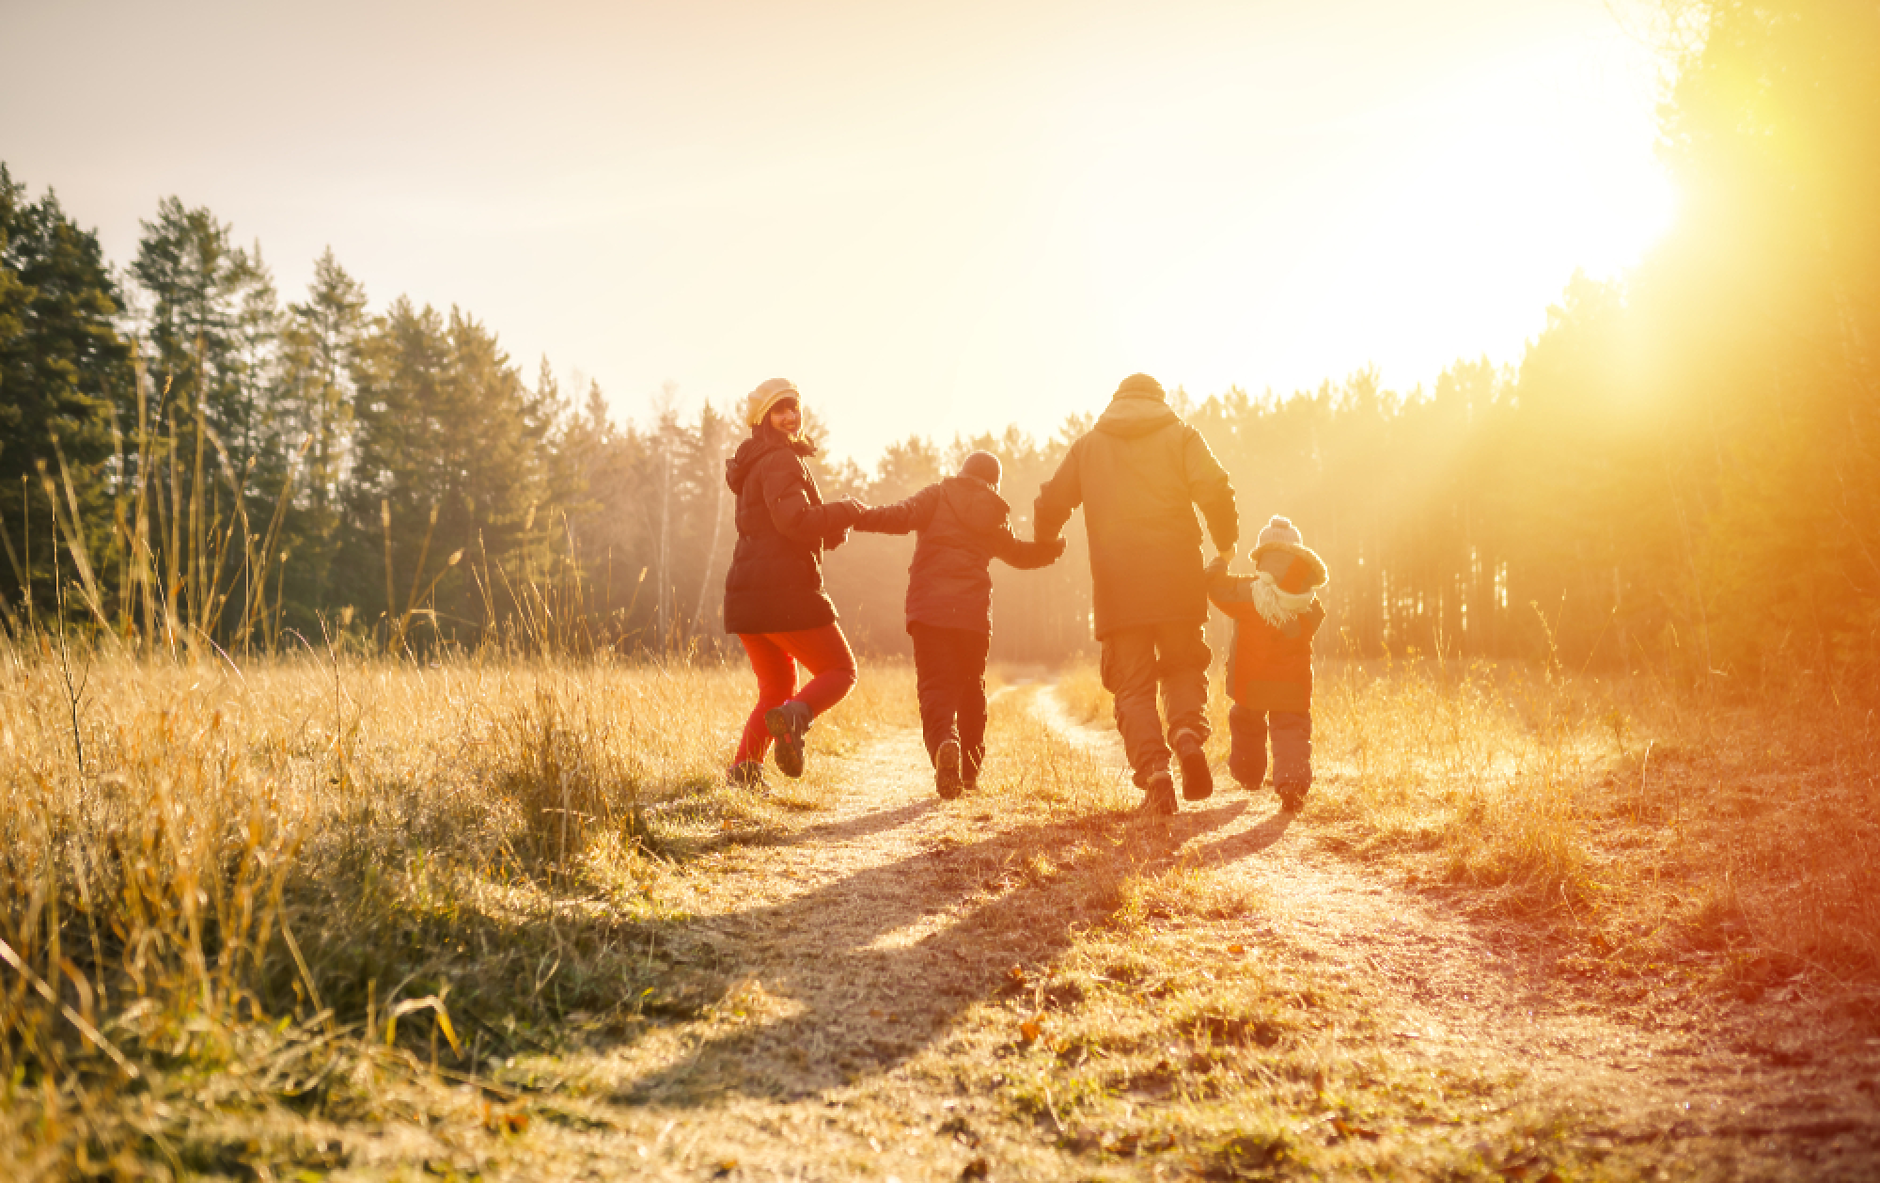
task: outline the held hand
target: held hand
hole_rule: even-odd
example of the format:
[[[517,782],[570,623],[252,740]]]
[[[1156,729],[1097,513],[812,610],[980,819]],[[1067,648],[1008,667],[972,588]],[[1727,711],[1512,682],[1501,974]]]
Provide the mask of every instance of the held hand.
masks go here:
[[[1229,565],[1229,556],[1224,552],[1219,552],[1212,561],[1207,564],[1204,569],[1204,575],[1211,579],[1227,576]]]
[[[850,530],[847,526],[823,537],[823,550],[828,551],[837,548],[850,538]]]

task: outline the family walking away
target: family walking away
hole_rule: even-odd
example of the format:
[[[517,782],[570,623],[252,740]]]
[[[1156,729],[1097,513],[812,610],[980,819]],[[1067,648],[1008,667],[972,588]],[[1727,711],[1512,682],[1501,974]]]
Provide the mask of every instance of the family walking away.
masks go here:
[[[1310,788],[1312,643],[1327,613],[1315,593],[1326,585],[1329,573],[1321,557],[1303,545],[1302,535],[1289,519],[1276,515],[1261,532],[1249,556],[1257,569],[1252,577],[1237,578],[1228,574],[1226,556],[1215,559],[1208,569],[1210,600],[1236,623],[1227,668],[1230,739],[1229,772],[1249,790],[1259,790],[1267,768],[1267,741],[1271,736],[1273,783],[1285,810],[1296,813]]]
[[[1061,533],[1075,509],[1084,508],[1101,673],[1145,814],[1168,815],[1178,810],[1172,766],[1179,769],[1183,798],[1196,802],[1212,795],[1213,779],[1206,755],[1209,648],[1202,635],[1211,602],[1235,622],[1227,673],[1231,775],[1251,791],[1262,787],[1271,737],[1273,782],[1286,810],[1297,811],[1310,787],[1312,641],[1326,614],[1315,593],[1327,584],[1327,568],[1287,518],[1274,516],[1258,537],[1248,578],[1228,573],[1239,525],[1232,483],[1200,433],[1177,415],[1156,379],[1137,373],[1124,380],[1093,427],[1075,441],[1034,502],[1034,540],[1017,538],[1001,490],[1002,463],[988,451],[968,454],[957,473],[895,504],[871,508],[852,498],[825,504],[806,462],[816,447],[803,433],[802,395],[786,379],[767,380],[748,397],[749,436],[727,463],[726,480],[736,499],[737,544],[726,578],[725,629],[739,636],[758,680],[758,700],[746,722],[726,778],[737,786],[762,787],[765,756],[775,741],[777,769],[790,778],[803,775],[809,726],[856,685],[857,665],[823,581],[822,556],[857,532],[918,535],[906,595],[906,628],[913,641],[923,735],[940,797],[951,799],[976,788],[986,756],[987,703],[984,678],[992,629],[992,559],[1023,570],[1047,567],[1066,550]],[[1202,520],[1216,555],[1204,566]],[[798,688],[799,662],[811,677]]]

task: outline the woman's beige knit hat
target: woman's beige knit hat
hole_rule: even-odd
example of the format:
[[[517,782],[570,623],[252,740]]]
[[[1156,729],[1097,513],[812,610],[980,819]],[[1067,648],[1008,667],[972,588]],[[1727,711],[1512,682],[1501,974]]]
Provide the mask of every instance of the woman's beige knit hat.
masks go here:
[[[796,400],[801,405],[801,396],[791,381],[780,378],[774,378],[761,383],[747,398],[747,425],[755,427],[763,422],[777,403],[787,398]]]

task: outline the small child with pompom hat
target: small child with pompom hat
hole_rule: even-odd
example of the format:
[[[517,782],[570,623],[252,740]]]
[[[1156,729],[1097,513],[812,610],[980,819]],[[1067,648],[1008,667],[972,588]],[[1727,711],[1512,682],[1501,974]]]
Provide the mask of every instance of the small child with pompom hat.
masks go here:
[[[1236,622],[1227,668],[1230,736],[1229,772],[1248,790],[1258,790],[1266,774],[1268,735],[1271,739],[1274,786],[1286,811],[1297,812],[1310,788],[1312,641],[1327,614],[1316,593],[1328,583],[1327,564],[1304,544],[1302,534],[1288,518],[1275,515],[1261,532],[1249,557],[1256,566],[1252,577],[1230,576],[1225,555],[1208,567],[1208,594],[1212,603]]]

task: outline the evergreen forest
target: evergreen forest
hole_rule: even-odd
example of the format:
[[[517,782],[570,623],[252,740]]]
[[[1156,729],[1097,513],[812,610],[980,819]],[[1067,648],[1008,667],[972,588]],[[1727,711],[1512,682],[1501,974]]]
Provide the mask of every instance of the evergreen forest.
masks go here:
[[[1331,654],[1542,659],[1746,690],[1802,677],[1850,694],[1873,693],[1880,669],[1880,77],[1871,69],[1880,13],[1870,2],[1719,2],[1672,10],[1677,69],[1664,101],[1660,152],[1682,195],[1677,223],[1638,266],[1614,281],[1572,276],[1518,365],[1460,358],[1427,388],[1388,390],[1367,370],[1300,391],[1179,392],[1174,399],[1234,476],[1246,545],[1270,513],[1289,514],[1330,565]],[[62,208],[50,179],[18,177],[0,165],[0,586],[9,630],[89,629],[143,648],[283,649],[343,631],[390,650],[495,644],[560,652],[715,652],[723,646],[717,605],[734,532],[721,466],[742,433],[742,390],[711,392],[700,410],[620,423],[598,388],[562,390],[546,360],[531,370],[473,312],[369,295],[329,250],[304,293],[279,292],[262,250],[210,210],[166,197],[144,222],[134,258],[114,260]],[[1092,389],[1088,411],[1049,437],[909,438],[866,464],[818,461],[823,494],[886,504],[950,472],[970,448],[996,451],[1021,535],[1038,486],[1110,393]],[[995,659],[1051,663],[1089,649],[1087,567],[1075,521],[1067,559],[1041,574],[997,573]],[[866,652],[904,652],[900,607],[910,540],[866,537],[831,554],[830,588],[852,637]]]

